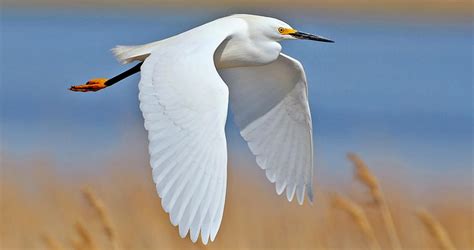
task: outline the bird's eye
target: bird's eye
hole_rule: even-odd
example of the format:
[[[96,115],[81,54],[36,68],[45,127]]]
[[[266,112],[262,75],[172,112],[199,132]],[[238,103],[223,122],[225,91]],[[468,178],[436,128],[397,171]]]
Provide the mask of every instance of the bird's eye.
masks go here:
[[[281,27],[279,28],[278,29],[279,33],[283,33],[285,30],[285,29]]]

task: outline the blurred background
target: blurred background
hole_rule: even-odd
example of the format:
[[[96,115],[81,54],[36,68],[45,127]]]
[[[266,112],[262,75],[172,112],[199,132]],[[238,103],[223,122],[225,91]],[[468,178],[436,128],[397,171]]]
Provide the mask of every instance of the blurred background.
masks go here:
[[[273,185],[268,182],[235,127],[230,113],[226,129],[229,147],[229,179],[227,200],[221,230],[211,248],[370,248],[397,248],[381,207],[372,203],[363,183],[358,182],[351,163],[346,158],[347,152],[355,152],[364,159],[384,190],[387,204],[395,220],[395,231],[403,248],[429,248],[444,247],[441,236],[431,233],[415,211],[424,207],[445,231],[452,248],[466,249],[474,247],[473,216],[473,28],[472,0],[441,0],[323,1],[225,1],[105,0],[101,1],[5,0],[1,2],[1,82],[0,92],[1,124],[1,221],[0,248],[5,249],[35,248],[66,249],[73,248],[126,249],[203,247],[179,238],[176,228],[171,226],[155,192],[148,161],[146,136],[138,103],[138,74],[108,89],[95,93],[76,93],[66,90],[71,85],[81,84],[91,78],[113,76],[131,67],[117,64],[109,50],[116,45],[142,44],[171,36],[220,17],[236,13],[267,15],[284,20],[297,29],[321,35],[336,40],[336,44],[321,44],[304,41],[284,41],[282,51],[301,61],[305,68],[309,84],[309,97],[313,120],[315,147],[316,198],[313,206],[291,204],[275,194]],[[376,235],[368,238],[342,209],[337,209],[336,192],[355,202],[368,217]],[[101,231],[101,221],[86,196],[91,193],[103,203],[115,229],[113,237]]]

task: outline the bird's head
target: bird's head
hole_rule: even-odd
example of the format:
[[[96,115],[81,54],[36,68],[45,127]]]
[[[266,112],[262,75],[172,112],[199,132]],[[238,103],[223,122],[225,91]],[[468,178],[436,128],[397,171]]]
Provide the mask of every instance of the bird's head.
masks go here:
[[[274,18],[268,17],[259,16],[251,15],[239,15],[248,22],[250,32],[255,34],[251,35],[263,35],[273,40],[279,41],[284,40],[290,40],[299,39],[317,41],[321,42],[334,43],[334,41],[324,37],[303,32],[297,30],[292,27],[288,24],[280,20]]]

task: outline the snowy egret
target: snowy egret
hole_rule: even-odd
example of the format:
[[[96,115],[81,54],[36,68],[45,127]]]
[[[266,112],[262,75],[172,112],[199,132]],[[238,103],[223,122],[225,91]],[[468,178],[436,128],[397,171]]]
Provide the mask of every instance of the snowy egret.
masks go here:
[[[118,46],[112,51],[121,63],[140,61],[138,65],[111,79],[94,79],[83,85],[70,87],[74,91],[98,91],[140,71],[139,94],[140,105],[149,139],[149,149],[153,178],[164,210],[170,214],[171,224],[179,226],[179,235],[184,238],[190,232],[191,241],[196,242],[200,233],[203,244],[207,244],[209,239],[214,241],[222,220],[226,191],[227,167],[227,148],[224,128],[226,121],[229,101],[236,122],[251,151],[256,157],[256,162],[265,172],[268,179],[276,185],[276,193],[281,194],[286,190],[286,198],[291,202],[295,194],[299,203],[303,203],[305,195],[312,201],[313,158],[312,125],[308,101],[307,82],[304,70],[300,62],[282,53],[279,40],[304,39],[325,42],[334,42],[326,38],[297,31],[283,21],[268,17],[239,14],[218,19],[172,37],[144,45],[132,46]]]

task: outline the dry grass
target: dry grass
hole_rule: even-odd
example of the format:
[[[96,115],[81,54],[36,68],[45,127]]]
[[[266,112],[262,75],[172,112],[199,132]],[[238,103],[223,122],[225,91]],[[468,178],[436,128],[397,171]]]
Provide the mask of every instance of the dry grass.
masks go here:
[[[366,236],[369,248],[373,250],[380,249],[380,247],[374,232],[364,211],[359,205],[352,201],[347,198],[345,198],[338,194],[334,194],[332,197],[332,203],[334,207],[342,210],[348,213],[355,222],[359,227],[363,234]]]
[[[79,237],[79,240],[72,240],[71,243],[72,247],[76,250],[93,250],[97,249],[96,245],[93,240],[91,234],[85,227],[82,222],[76,222],[75,227],[77,233]]]
[[[61,248],[61,244],[51,236],[46,234],[43,234],[42,237],[42,239],[44,243],[47,248],[47,249],[52,250],[60,250],[64,248],[62,246]]]
[[[390,210],[385,200],[385,197],[382,191],[382,189],[376,177],[370,170],[363,160],[353,153],[349,153],[347,157],[353,164],[355,168],[355,176],[360,182],[368,187],[375,203],[378,207],[381,213],[393,249],[398,250],[402,248],[395,226]]]
[[[424,210],[420,210],[416,213],[418,217],[425,226],[427,230],[437,241],[441,249],[448,250],[455,250],[455,248],[447,232],[444,228],[431,214]]]
[[[119,245],[116,231],[111,220],[109,216],[106,208],[103,202],[96,195],[90,188],[85,188],[81,191],[88,202],[94,209],[97,213],[99,217],[100,221],[103,226],[104,231],[107,237],[111,244],[113,250],[119,249]]]
[[[102,167],[87,173],[82,169],[74,174],[56,173],[49,161],[32,159],[23,163],[14,161],[3,161],[0,237],[0,249],[203,249],[247,249],[251,248],[284,249],[388,249],[393,248],[393,232],[388,230],[387,223],[391,224],[401,246],[406,249],[433,249],[439,247],[446,249],[473,249],[472,206],[469,194],[450,193],[447,189],[443,195],[432,196],[434,202],[425,202],[421,199],[411,200],[402,189],[382,184],[359,157],[352,154],[349,158],[356,168],[356,177],[370,189],[369,197],[375,201],[376,206],[364,202],[365,196],[355,188],[342,188],[342,183],[318,188],[319,195],[313,206],[307,204],[300,206],[274,194],[274,187],[265,180],[264,174],[256,168],[229,166],[227,198],[222,226],[215,242],[205,247],[200,243],[194,244],[188,239],[181,239],[176,228],[171,225],[167,214],[162,210],[152,182],[148,165],[129,158],[116,159]],[[433,215],[423,212],[415,214],[414,207],[426,207]],[[35,170],[24,167],[35,165]],[[407,186],[399,181],[399,187]]]

